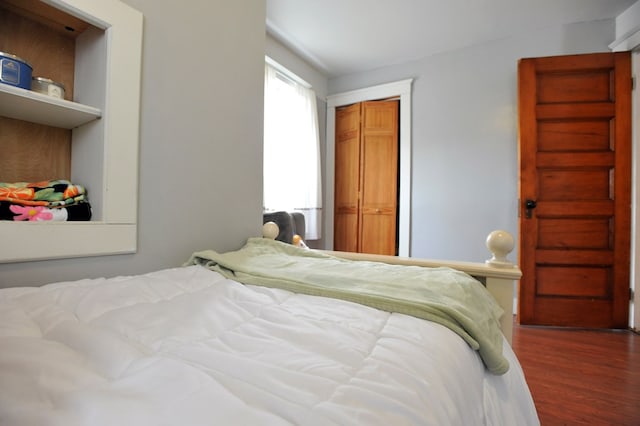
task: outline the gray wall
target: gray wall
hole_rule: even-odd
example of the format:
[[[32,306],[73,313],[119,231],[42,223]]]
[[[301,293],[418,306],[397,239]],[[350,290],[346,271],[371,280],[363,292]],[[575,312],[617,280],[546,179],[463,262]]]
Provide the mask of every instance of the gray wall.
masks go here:
[[[268,34],[266,36],[265,54],[311,85],[318,98],[322,100],[326,100],[328,79],[326,75],[319,71],[311,64],[303,59],[290,49]]]
[[[92,277],[139,273],[181,265],[195,251],[209,248],[221,251],[237,249],[251,236],[261,235],[262,171],[263,88],[266,8],[264,0],[193,0],[187,3],[150,0],[123,0],[144,14],[141,134],[139,176],[138,249],[137,254],[8,264],[0,264],[0,287],[41,284],[48,282]]]
[[[470,261],[483,261],[489,257],[485,244],[486,236],[494,229],[505,229],[517,237],[518,178],[517,159],[517,63],[519,58],[608,51],[608,44],[615,39],[615,20],[606,20],[544,29],[531,33],[433,56],[422,60],[363,73],[330,79],[328,86],[329,95],[408,78],[414,78],[412,97],[412,196],[411,256]],[[514,262],[518,258],[515,252],[510,257]]]
[[[265,42],[265,0],[194,0],[186,8],[182,3],[147,0],[124,0],[145,15],[143,63],[138,233],[138,254],[9,264],[0,264],[0,287],[41,284],[46,282],[139,273],[182,264],[193,251],[210,248],[221,251],[239,248],[247,237],[260,234],[262,199],[262,103]],[[415,78],[413,94],[412,236],[412,256],[478,261],[488,258],[483,240],[492,229],[501,228],[517,233],[517,114],[516,73],[517,59],[525,57],[605,51],[615,35],[614,21],[607,20],[544,30],[431,57],[415,62],[328,80],[329,95],[411,77]]]

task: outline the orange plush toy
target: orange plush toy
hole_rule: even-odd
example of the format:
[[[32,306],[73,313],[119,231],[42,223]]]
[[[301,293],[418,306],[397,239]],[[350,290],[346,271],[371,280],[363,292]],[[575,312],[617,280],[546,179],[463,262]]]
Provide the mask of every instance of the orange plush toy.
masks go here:
[[[300,236],[301,235],[295,234],[292,239],[292,244],[295,246],[308,249],[308,247]]]

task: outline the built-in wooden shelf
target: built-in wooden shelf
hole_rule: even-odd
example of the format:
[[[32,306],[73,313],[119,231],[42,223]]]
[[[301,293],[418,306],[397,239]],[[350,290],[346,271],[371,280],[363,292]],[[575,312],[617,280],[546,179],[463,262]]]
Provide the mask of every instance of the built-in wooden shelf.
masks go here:
[[[5,84],[0,84],[0,116],[61,128],[72,129],[88,123],[102,117],[101,109],[53,97],[29,90]]]
[[[138,158],[143,15],[121,0],[0,0],[0,51],[11,52],[33,65],[34,75],[48,77],[65,85],[68,100],[51,97],[47,95],[5,84],[0,84],[0,142],[4,171],[12,166],[10,182],[33,181],[32,164],[24,164],[28,160],[47,171],[37,173],[56,175],[37,178],[41,180],[66,178],[86,188],[92,209],[91,222],[16,222],[9,220],[0,221],[0,263],[133,253],[137,250]],[[32,152],[43,154],[34,162]]]

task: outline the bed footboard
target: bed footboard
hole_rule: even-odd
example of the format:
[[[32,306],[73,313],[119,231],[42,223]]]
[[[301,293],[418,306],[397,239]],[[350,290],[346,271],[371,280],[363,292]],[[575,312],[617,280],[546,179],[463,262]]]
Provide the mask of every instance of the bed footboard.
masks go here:
[[[513,250],[514,240],[510,233],[502,230],[498,230],[490,233],[487,238],[486,245],[493,257],[482,263],[423,259],[419,258],[332,251],[324,251],[335,256],[355,260],[362,260],[375,261],[393,264],[432,267],[445,266],[468,273],[484,284],[503,309],[505,313],[501,319],[501,325],[503,333],[510,345],[512,341],[513,317],[513,306],[514,300],[522,273],[519,267],[507,259],[508,254]]]
[[[513,306],[514,300],[522,273],[519,267],[508,260],[507,256],[514,249],[514,238],[506,231],[498,230],[490,233],[486,240],[486,245],[493,256],[483,263],[454,261],[424,259],[420,258],[358,253],[320,250],[334,256],[352,260],[376,261],[390,264],[422,266],[427,267],[448,267],[465,272],[482,282],[503,309],[505,313],[501,319],[501,329],[510,345],[512,341],[513,317]],[[269,232],[269,228],[263,228],[263,236],[269,238],[273,232]]]

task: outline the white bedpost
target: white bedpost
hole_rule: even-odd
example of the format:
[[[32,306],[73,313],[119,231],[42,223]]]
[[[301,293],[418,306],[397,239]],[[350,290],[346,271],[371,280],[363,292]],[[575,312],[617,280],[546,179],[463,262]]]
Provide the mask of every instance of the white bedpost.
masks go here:
[[[487,236],[486,245],[489,250],[492,254],[492,258],[486,261],[489,265],[497,267],[506,267],[511,268],[514,266],[512,262],[507,259],[508,254],[514,249],[514,239],[509,232],[501,230],[497,230],[492,232]]]
[[[263,234],[263,238],[266,238],[275,240],[279,233],[279,228],[277,224],[274,222],[270,221],[263,224],[262,232]]]
[[[497,230],[490,233],[486,240],[486,245],[493,256],[485,262],[489,267],[513,273],[505,275],[495,273],[486,275],[485,282],[486,287],[496,299],[505,312],[501,320],[501,325],[503,333],[511,345],[512,341],[513,317],[513,305],[515,297],[516,288],[515,283],[521,277],[521,273],[520,269],[507,259],[508,254],[514,249],[514,240],[511,234],[506,231],[501,230]]]

